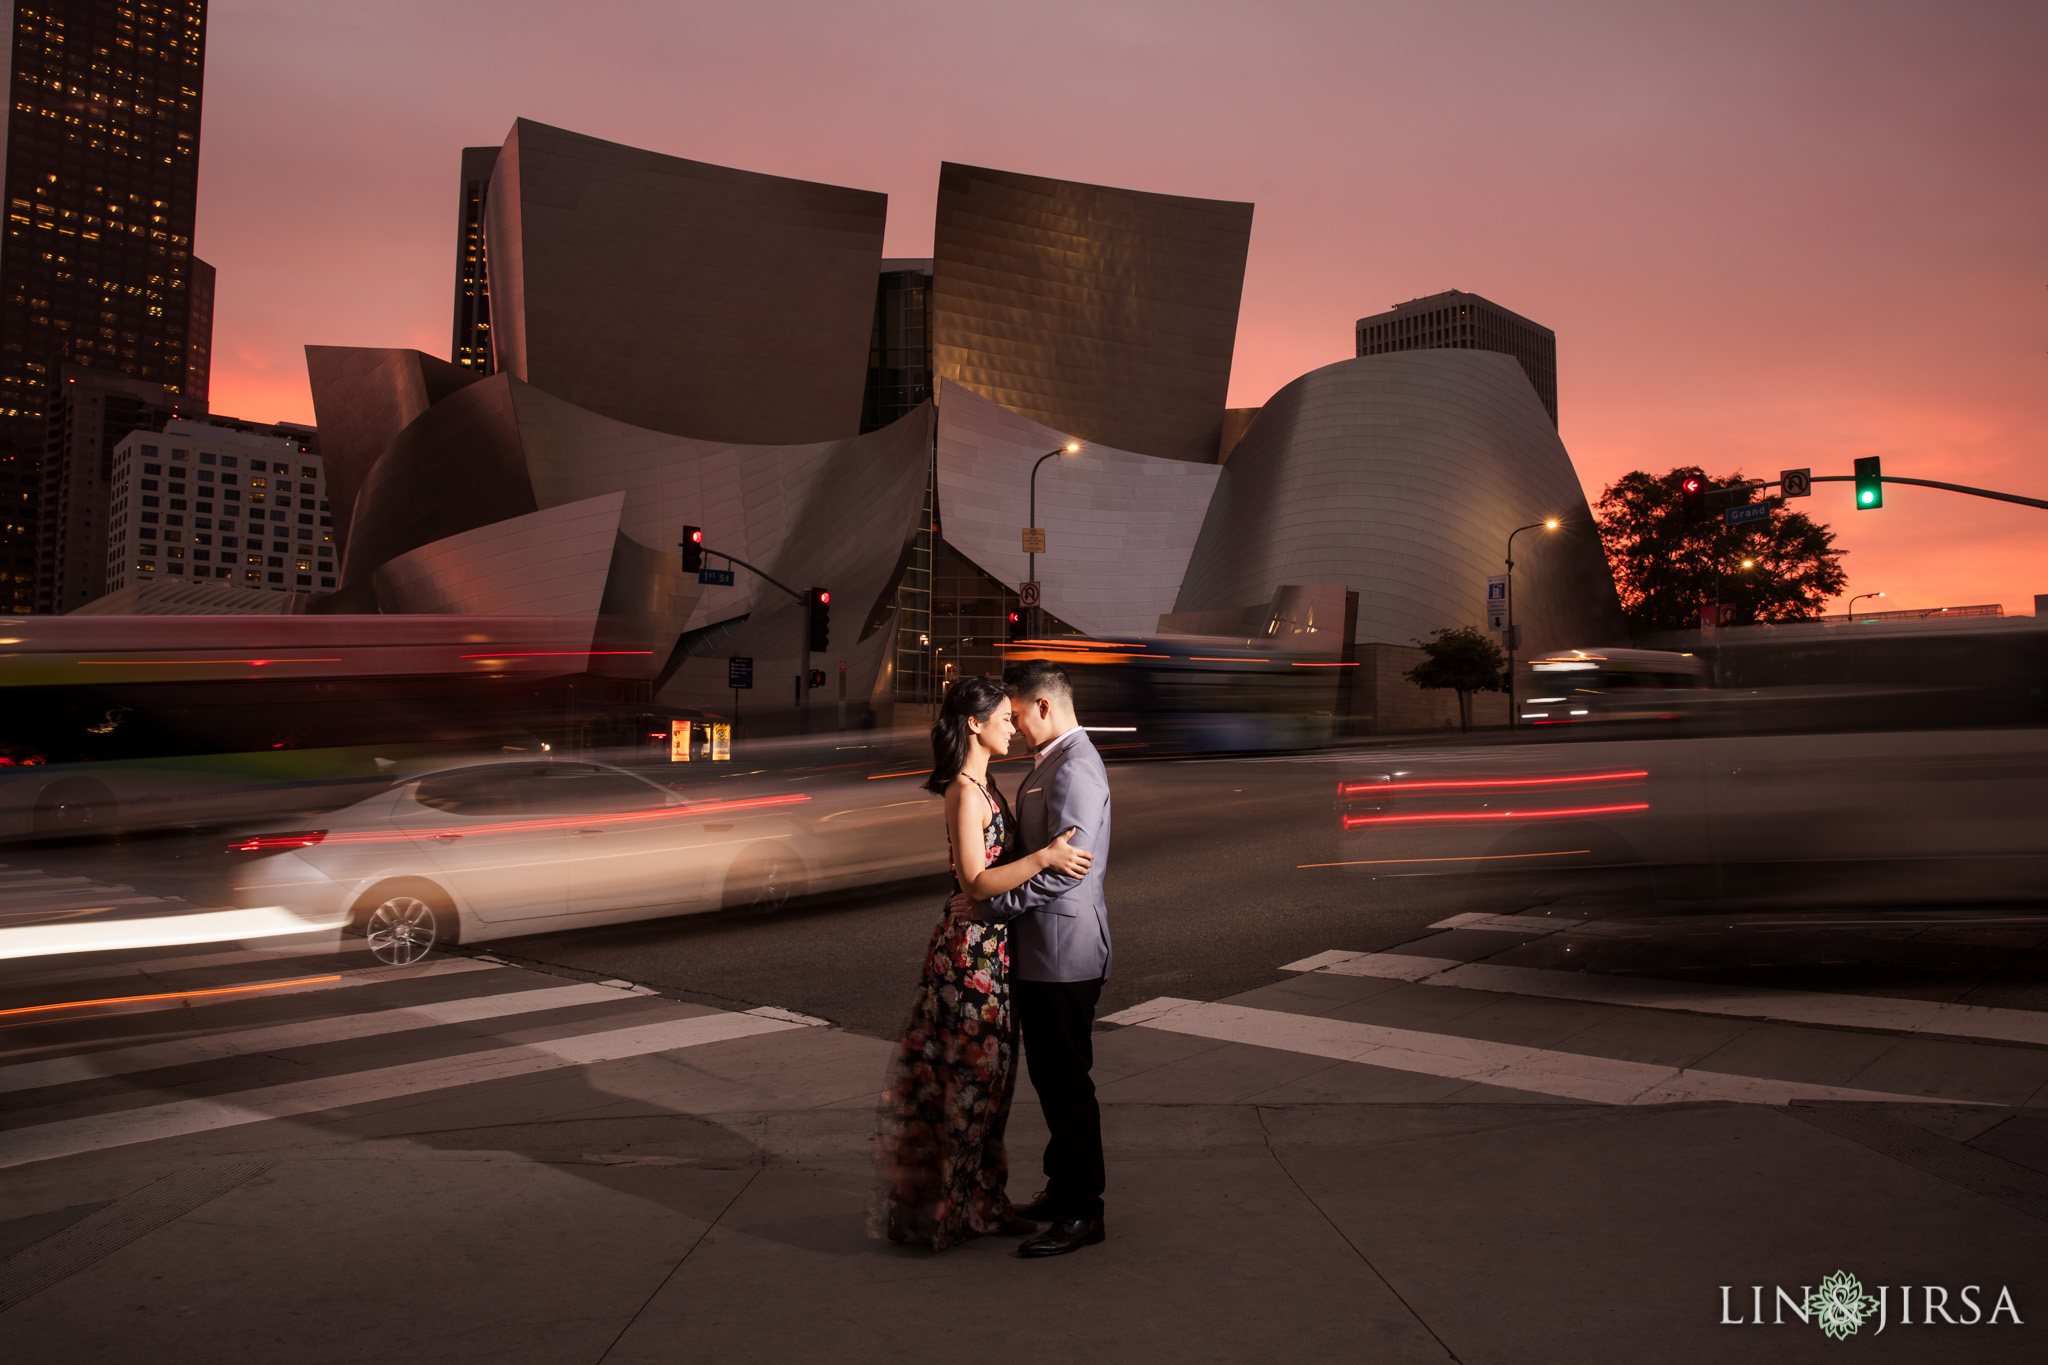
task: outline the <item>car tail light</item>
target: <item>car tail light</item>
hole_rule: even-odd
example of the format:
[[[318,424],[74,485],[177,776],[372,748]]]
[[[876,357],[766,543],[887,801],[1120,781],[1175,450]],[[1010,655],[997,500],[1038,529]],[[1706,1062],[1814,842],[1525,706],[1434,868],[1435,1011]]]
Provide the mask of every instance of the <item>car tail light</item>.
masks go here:
[[[226,851],[238,853],[266,853],[307,847],[321,843],[326,836],[326,830],[305,830],[255,835],[228,845]]]

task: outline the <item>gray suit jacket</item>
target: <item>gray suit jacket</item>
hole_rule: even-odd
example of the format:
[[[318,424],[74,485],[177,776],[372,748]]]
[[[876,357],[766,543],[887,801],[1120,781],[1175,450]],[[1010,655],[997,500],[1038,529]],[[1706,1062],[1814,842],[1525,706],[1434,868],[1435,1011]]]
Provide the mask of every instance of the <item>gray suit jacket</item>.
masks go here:
[[[1027,774],[1015,804],[1022,850],[1037,850],[1068,828],[1078,829],[1071,843],[1095,855],[1088,875],[1078,880],[1047,870],[1004,895],[978,904],[983,920],[1011,923],[1010,952],[1012,975],[1020,980],[1058,982],[1103,979],[1109,976],[1112,954],[1103,887],[1110,853],[1111,803],[1106,768],[1085,732],[1077,734]]]

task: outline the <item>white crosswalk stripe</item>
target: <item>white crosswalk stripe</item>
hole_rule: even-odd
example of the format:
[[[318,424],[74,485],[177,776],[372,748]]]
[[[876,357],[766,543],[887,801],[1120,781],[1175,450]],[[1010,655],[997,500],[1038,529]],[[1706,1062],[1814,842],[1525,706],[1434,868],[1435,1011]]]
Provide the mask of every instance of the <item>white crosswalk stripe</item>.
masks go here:
[[[2048,1012],[1838,993],[1792,991],[1458,960],[1414,952],[1326,951],[1281,968],[1332,984],[1311,989],[1275,985],[1211,1003],[1163,996],[1103,1017],[1102,1023],[1295,1054],[1376,1069],[1598,1104],[1635,1105],[1707,1101],[1780,1105],[1801,1102],[1997,1105],[2038,1103],[2048,1088]],[[1317,1094],[1388,1092],[1386,1080],[1323,1078],[1302,1084]],[[1674,1026],[1669,1017],[1682,1012],[1722,1022]],[[1569,929],[1558,920],[1530,920],[1536,933]],[[1218,1059],[1199,1062],[1233,1075],[1245,1070]],[[1476,1090],[1452,1097],[1485,1100],[1487,1092]],[[1449,930],[1476,927],[1462,916]]]
[[[474,1022],[594,1003],[616,1003],[635,998],[631,993],[603,984],[581,984],[439,1002],[401,1009],[346,1015],[190,1039],[181,1039],[0,1067],[0,1093],[24,1090],[266,1052],[284,1050],[452,1024]]]
[[[1800,1100],[1875,1102],[1928,1102],[1926,1097],[1673,1067],[1426,1032],[1216,1003],[1160,998],[1103,1020],[1214,1039],[1596,1103],[1626,1105],[1719,1101],[1781,1105]]]
[[[42,991],[9,981],[9,1005],[19,1011],[43,1008],[22,1000],[40,993],[57,1009],[27,1015],[37,1032],[8,1036],[18,1060],[0,1059],[0,1090],[17,1125],[0,1129],[0,1168],[731,1040],[819,1026],[823,1021],[767,1006],[739,1014],[683,1004],[626,981],[571,983],[496,961],[451,956],[404,967],[355,967],[276,982],[279,954],[247,950],[155,960],[150,964],[152,1000],[133,1001],[137,964],[51,973]],[[178,1008],[180,1036],[163,1037],[161,1025],[144,1020],[118,1040],[107,1037],[108,1022],[138,1009]],[[247,1023],[248,1015],[228,1007],[348,987],[369,987],[277,1006],[258,1005],[273,1022]],[[280,1059],[341,1072],[273,1084]],[[445,1049],[453,1042],[467,1050],[417,1061],[397,1058]],[[336,1053],[331,1046],[380,1039],[386,1042]],[[130,1107],[141,1090],[163,1102]],[[244,978],[228,985],[213,984],[224,971]],[[200,1096],[178,1097],[187,1084],[204,1088]],[[171,1071],[201,1067],[193,1081]],[[214,1093],[240,1076],[243,1088]],[[300,955],[299,971],[318,971]],[[421,991],[449,998],[420,1000]]]
[[[1557,999],[1835,1027],[1850,1027],[2048,1046],[2048,1013],[1914,999],[1806,992],[1560,971],[1394,953],[1327,953],[1284,966],[1282,970],[1374,977]]]

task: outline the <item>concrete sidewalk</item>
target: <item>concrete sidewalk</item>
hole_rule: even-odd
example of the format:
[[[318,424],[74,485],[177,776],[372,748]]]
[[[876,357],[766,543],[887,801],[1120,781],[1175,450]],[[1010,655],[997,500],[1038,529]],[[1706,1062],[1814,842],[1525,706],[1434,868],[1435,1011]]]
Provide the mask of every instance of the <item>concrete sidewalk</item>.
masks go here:
[[[1156,1098],[1124,1079],[1105,1084],[1111,1239],[1066,1259],[1023,1263],[1007,1241],[983,1240],[937,1255],[869,1241],[863,1231],[871,1109],[888,1046],[832,1029],[801,1029],[23,1166],[0,1176],[0,1330],[9,1362],[616,1362],[956,1359],[1121,1361],[1719,1361],[1733,1359],[2041,1360],[2048,1304],[2048,1206],[2025,1152],[2008,1164],[1961,1145],[1987,1111],[1969,1106],[1592,1105],[1503,1092],[1482,1102],[1241,1102],[1245,1073],[1295,1064],[1291,1055],[1238,1046]],[[2008,1286],[2021,1324],[1929,1325],[1867,1324],[1847,1343],[1772,1313],[1776,1285],[1795,1295],[1839,1269],[1875,1286],[1946,1286],[1980,1286],[1984,1309]],[[1158,1065],[1167,1036],[1130,1028],[1100,1035],[1101,1075],[1130,1078]],[[1015,1192],[1030,1195],[1044,1129],[1025,1085],[1011,1129]],[[1764,1324],[1747,1324],[1751,1286],[1763,1286]],[[1724,1284],[1746,1326],[1722,1325]]]

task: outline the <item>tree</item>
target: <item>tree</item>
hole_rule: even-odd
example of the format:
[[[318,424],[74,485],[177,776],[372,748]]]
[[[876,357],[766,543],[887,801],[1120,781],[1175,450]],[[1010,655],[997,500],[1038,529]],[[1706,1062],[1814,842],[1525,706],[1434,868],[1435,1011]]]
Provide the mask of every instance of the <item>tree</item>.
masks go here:
[[[1702,604],[1720,602],[1731,606],[1723,620],[1744,623],[1809,619],[1848,585],[1831,529],[1801,513],[1775,509],[1766,519],[1731,526],[1720,514],[1724,507],[1752,501],[1740,472],[1718,479],[1691,465],[1658,477],[1640,470],[1624,475],[1604,491],[1595,507],[1598,529],[1630,627],[1636,633],[1694,628],[1699,622]],[[1696,520],[1688,519],[1681,506],[1681,482],[1690,475],[1704,479],[1707,511]]]
[[[1418,640],[1426,658],[1405,674],[1407,679],[1424,690],[1454,690],[1458,696],[1462,729],[1468,732],[1472,729],[1471,695],[1478,691],[1504,691],[1502,650],[1489,637],[1470,626],[1437,630],[1429,641]]]

